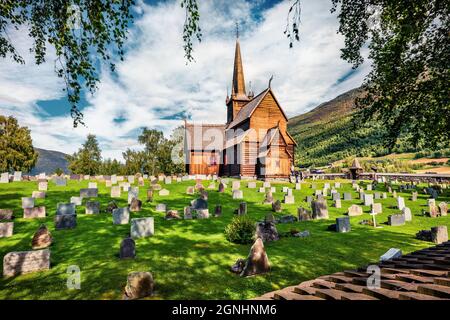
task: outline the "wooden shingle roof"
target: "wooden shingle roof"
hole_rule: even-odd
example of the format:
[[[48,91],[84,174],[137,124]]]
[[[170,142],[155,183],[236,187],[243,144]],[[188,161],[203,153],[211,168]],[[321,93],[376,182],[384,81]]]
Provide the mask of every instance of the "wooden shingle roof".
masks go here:
[[[354,270],[349,270],[324,276],[279,290],[267,293],[253,300],[378,300],[450,300],[450,242],[448,241],[436,246],[413,252],[398,258],[376,263],[381,269],[380,288],[376,289],[367,287],[367,279],[370,275],[365,267]]]

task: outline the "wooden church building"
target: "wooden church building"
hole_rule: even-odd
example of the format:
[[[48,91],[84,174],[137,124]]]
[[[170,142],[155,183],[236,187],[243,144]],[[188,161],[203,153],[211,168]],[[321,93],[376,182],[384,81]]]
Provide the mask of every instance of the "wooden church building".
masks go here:
[[[225,124],[197,124],[185,122],[185,142],[186,170],[188,174],[215,174],[222,176],[249,178],[255,177],[260,179],[289,178],[294,162],[294,150],[296,143],[287,131],[287,125],[288,119],[275,96],[270,86],[257,95],[250,91],[246,92],[243,65],[240,48],[239,38],[237,37],[235,50],[234,65],[231,96],[227,96],[226,100],[227,112],[227,120]]]

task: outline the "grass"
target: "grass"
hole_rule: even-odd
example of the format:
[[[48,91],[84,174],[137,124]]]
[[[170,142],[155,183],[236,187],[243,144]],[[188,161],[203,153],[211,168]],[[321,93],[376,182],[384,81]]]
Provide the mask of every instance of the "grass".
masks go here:
[[[413,214],[413,221],[403,226],[393,227],[382,224],[383,228],[375,229],[369,226],[359,225],[359,220],[370,219],[368,207],[364,207],[364,215],[351,218],[352,231],[344,234],[326,231],[328,225],[334,223],[335,218],[343,215],[351,204],[361,204],[349,181],[342,180],[341,195],[345,192],[352,192],[353,201],[342,201],[342,210],[331,207],[331,197],[327,197],[330,220],[300,222],[276,225],[279,232],[286,232],[292,229],[311,231],[311,236],[307,238],[285,238],[265,245],[272,268],[269,274],[245,278],[241,278],[228,270],[237,259],[248,256],[250,245],[240,245],[229,243],[224,236],[224,228],[232,219],[234,210],[241,200],[232,200],[230,186],[223,195],[214,190],[209,190],[209,208],[212,213],[216,204],[223,204],[223,217],[204,220],[164,220],[164,214],[155,211],[156,203],[166,203],[170,209],[178,209],[182,216],[184,206],[188,205],[195,195],[186,195],[186,186],[195,185],[194,181],[169,184],[163,187],[171,191],[169,196],[161,197],[156,192],[153,203],[143,203],[143,210],[138,213],[132,213],[130,218],[151,216],[155,217],[155,236],[136,240],[137,256],[135,260],[119,260],[118,255],[120,242],[129,232],[130,225],[113,225],[110,214],[84,215],[84,206],[77,207],[78,225],[76,229],[55,231],[53,222],[57,202],[69,202],[71,196],[79,196],[79,189],[87,187],[88,181],[69,181],[67,187],[57,187],[50,181],[46,199],[36,199],[36,205],[45,205],[47,209],[47,218],[22,220],[21,197],[30,196],[33,190],[37,190],[37,182],[18,182],[0,185],[0,208],[13,208],[15,213],[14,234],[11,238],[0,238],[0,258],[9,252],[31,250],[31,238],[41,223],[46,223],[55,240],[51,248],[51,269],[47,271],[0,279],[0,299],[121,299],[127,275],[130,271],[151,271],[156,282],[154,299],[246,299],[322,275],[357,267],[375,261],[391,247],[400,248],[405,253],[434,245],[414,238],[417,231],[439,225],[450,225],[450,217],[429,218],[419,215],[426,206],[427,195],[419,193],[418,202],[411,202],[409,193],[399,193],[398,187],[394,187],[398,194],[404,197]],[[246,182],[242,181],[241,186],[248,205],[248,214],[255,220],[262,220],[272,206],[261,204],[265,194],[246,188]],[[304,182],[301,190],[294,190],[296,205],[283,205],[283,212],[274,215],[295,214],[298,206],[306,206],[305,197],[315,192],[309,186],[311,182]],[[70,290],[66,288],[67,268],[76,264],[81,270],[81,290]],[[382,203],[384,212],[377,217],[378,224],[387,221],[387,215],[398,212],[394,207],[395,201],[390,194],[387,199],[375,200]],[[110,189],[99,182],[99,199],[103,210],[110,200]],[[282,200],[281,186],[293,184],[282,183],[274,184],[277,188],[274,198]],[[116,200],[120,206],[125,206],[127,194],[122,192],[122,197]],[[145,187],[140,187],[140,199],[146,200],[147,181]],[[450,201],[450,196],[448,188],[438,201]],[[381,183],[376,191],[385,191]],[[316,182],[319,188],[326,181]]]

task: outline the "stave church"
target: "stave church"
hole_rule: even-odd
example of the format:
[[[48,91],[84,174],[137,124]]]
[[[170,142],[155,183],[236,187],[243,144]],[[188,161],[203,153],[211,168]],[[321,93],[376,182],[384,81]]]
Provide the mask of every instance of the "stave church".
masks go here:
[[[269,87],[256,95],[250,90],[246,92],[243,63],[240,47],[239,36],[236,38],[231,96],[226,97],[227,119],[226,124],[185,123],[185,137],[184,141],[186,172],[191,175],[200,174],[246,178],[271,179],[287,179],[291,174],[294,163],[294,152],[296,143],[287,131],[288,118],[277,100],[269,82]]]

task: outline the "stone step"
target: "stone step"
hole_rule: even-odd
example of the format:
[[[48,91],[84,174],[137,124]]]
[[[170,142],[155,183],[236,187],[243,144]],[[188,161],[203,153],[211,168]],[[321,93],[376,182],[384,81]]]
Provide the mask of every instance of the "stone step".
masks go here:
[[[332,275],[329,277],[329,281],[336,283],[351,283],[353,279],[352,277],[348,277],[343,275]]]
[[[294,292],[299,294],[306,295],[315,295],[317,288],[309,287],[300,287],[298,286],[294,288]]]
[[[330,300],[341,300],[342,296],[347,293],[346,292],[338,290],[332,289],[317,289],[315,295],[315,296],[319,297],[323,299]]]
[[[450,299],[450,287],[434,284],[426,284],[422,285],[419,285],[416,292],[446,299]]]
[[[328,289],[333,289],[335,287],[335,283],[333,282],[328,281],[320,279],[318,280],[317,280],[313,283],[313,287],[317,288]]]
[[[360,293],[352,293],[346,292],[342,295],[341,300],[380,300],[376,298],[376,297]]]

